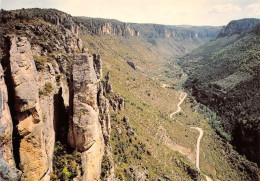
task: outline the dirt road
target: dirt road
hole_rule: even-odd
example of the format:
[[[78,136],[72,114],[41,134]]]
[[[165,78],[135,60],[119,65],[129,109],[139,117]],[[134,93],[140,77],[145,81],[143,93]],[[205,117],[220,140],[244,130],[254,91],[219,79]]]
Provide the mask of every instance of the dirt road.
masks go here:
[[[199,133],[200,133],[198,138],[197,141],[196,156],[196,163],[195,161],[197,169],[200,171],[199,163],[200,153],[200,143],[201,139],[203,136],[203,130],[201,128],[197,127],[190,127],[191,129],[195,129],[199,131]],[[180,101],[177,105],[178,108],[176,109],[178,110],[170,114],[171,119],[173,115],[181,111],[182,110],[180,106],[183,102],[187,96],[187,94],[186,93],[182,93],[179,98],[180,100]],[[207,181],[214,181],[211,178],[203,174],[206,178]],[[180,123],[180,124],[184,125],[181,123]]]

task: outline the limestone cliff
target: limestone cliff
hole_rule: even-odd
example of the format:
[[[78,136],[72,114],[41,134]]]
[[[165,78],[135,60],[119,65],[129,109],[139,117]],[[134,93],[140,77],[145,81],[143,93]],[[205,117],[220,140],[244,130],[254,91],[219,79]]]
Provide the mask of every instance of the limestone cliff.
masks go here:
[[[137,31],[132,27],[129,24],[125,23],[115,20],[110,19],[112,20],[98,18],[78,17],[74,17],[74,19],[82,25],[81,28],[83,31],[92,33],[96,35],[107,35],[126,36],[139,36],[139,32]]]
[[[231,21],[228,25],[223,27],[223,28],[218,36],[219,37],[230,36],[234,34],[243,34],[248,32],[254,29],[254,27],[255,27],[260,24],[260,19],[248,18],[244,19]]]
[[[0,126],[0,140],[1,138],[0,145],[0,155],[6,162],[12,166],[15,166],[15,164],[13,156],[12,137],[13,128],[13,124],[9,108],[8,103],[8,95],[6,86],[4,78],[4,72],[1,65],[0,66],[0,121],[1,119]]]
[[[15,116],[13,116],[15,124],[17,124],[19,139],[19,167],[24,173],[25,178],[41,178],[49,169],[52,163],[48,163],[48,158],[53,156],[51,150],[48,154],[47,149],[48,141],[53,142],[49,144],[53,147],[54,141],[54,136],[50,136],[50,138],[45,140],[44,132],[45,126],[42,115],[43,111],[41,108],[39,98],[39,84],[38,75],[34,61],[30,44],[26,37],[15,37],[10,37],[10,52],[9,50],[10,57],[9,61],[10,65],[10,74],[13,86],[8,88],[14,93],[14,106]],[[46,134],[53,134],[50,132],[46,132]],[[18,138],[16,138],[17,143],[18,142]]]
[[[15,181],[20,179],[21,177],[21,171],[15,168],[15,164],[13,156],[12,134],[13,132],[13,124],[8,103],[8,95],[6,86],[4,78],[4,72],[1,65],[0,66],[0,122],[0,158],[0,180],[13,180]]]
[[[193,26],[172,26],[168,25],[152,24],[137,24],[133,23],[129,25],[141,34],[140,35],[145,37],[146,38],[170,38],[191,39],[208,39],[213,38],[217,36],[221,28],[222,27],[215,27],[203,26],[199,27]]]
[[[12,180],[19,180],[22,171],[22,180],[48,180],[62,176],[58,179],[95,180],[99,180],[101,173],[102,156],[110,154],[109,138],[110,134],[110,125],[109,102],[102,94],[103,86],[101,82],[102,72],[102,63],[99,55],[92,55],[87,52],[87,48],[83,48],[81,41],[78,36],[78,25],[69,15],[56,11],[48,10],[52,13],[45,16],[42,10],[20,10],[9,12],[1,12],[1,21],[0,25],[2,30],[0,34],[1,41],[0,92],[0,134],[1,138],[0,149],[0,178]],[[73,173],[68,177],[64,175],[54,175],[53,162],[55,158],[56,142],[61,142],[71,149],[79,152],[80,158]],[[113,180],[113,170],[109,179]],[[18,16],[20,20],[21,24],[16,21]],[[100,116],[101,112],[105,117]]]
[[[101,161],[104,151],[104,142],[101,129],[101,126],[98,119],[97,92],[97,87],[98,79],[94,68],[93,61],[93,56],[85,53],[86,54],[79,54],[75,55],[71,69],[70,88],[70,103],[71,107],[70,114],[70,118],[68,138],[68,143],[74,148],[82,152],[82,163],[84,175],[83,176],[83,180],[98,180],[100,176],[101,170]]]

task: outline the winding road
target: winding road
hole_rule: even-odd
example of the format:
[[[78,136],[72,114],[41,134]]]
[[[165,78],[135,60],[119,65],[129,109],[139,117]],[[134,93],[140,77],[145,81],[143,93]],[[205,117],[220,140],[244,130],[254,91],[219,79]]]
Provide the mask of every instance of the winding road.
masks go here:
[[[190,127],[191,129],[195,129],[199,131],[199,133],[200,133],[198,138],[197,141],[196,156],[196,161],[195,161],[197,169],[200,171],[199,163],[200,151],[200,143],[201,139],[203,136],[203,130],[201,128],[197,127]],[[177,111],[174,112],[170,114],[171,119],[172,117],[172,116],[176,114],[182,110],[180,106],[183,102],[187,96],[187,93],[182,93],[179,98],[180,100],[180,101],[177,105],[178,108]],[[214,181],[211,178],[203,174],[206,178],[207,181]],[[179,122],[179,123],[183,125],[183,124]]]
[[[197,145],[196,158],[196,163],[195,161],[196,165],[196,168],[197,166],[198,170],[200,170],[199,165],[199,157],[200,153],[199,155],[200,151],[200,142],[203,135],[203,130],[201,128],[197,127],[190,127],[190,128],[198,130],[200,133],[197,141]]]
[[[177,109],[178,110],[170,114],[170,116],[172,118],[173,115],[181,111],[181,107],[180,106],[183,102],[187,96],[187,94],[186,93],[182,93],[179,98],[180,99],[180,102],[177,104],[178,109]],[[184,95],[184,96],[183,95]],[[183,97],[182,96],[183,96]]]

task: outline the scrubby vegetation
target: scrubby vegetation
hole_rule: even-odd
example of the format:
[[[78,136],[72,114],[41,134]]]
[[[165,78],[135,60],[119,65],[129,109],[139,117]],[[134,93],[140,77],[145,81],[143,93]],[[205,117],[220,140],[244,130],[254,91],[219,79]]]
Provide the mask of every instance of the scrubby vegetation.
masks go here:
[[[212,175],[212,178],[217,178],[221,180],[236,180],[240,178],[250,179],[255,176],[247,176],[247,172],[245,168],[241,168],[244,172],[237,172],[239,165],[250,165],[234,151],[232,147],[227,146],[225,140],[214,134],[214,130],[210,129],[208,123],[212,124],[216,124],[216,128],[224,137],[228,137],[222,129],[222,124],[218,124],[219,119],[218,115],[214,120],[214,112],[207,110],[198,112],[197,110],[200,105],[194,104],[192,108],[189,102],[185,102],[186,107],[184,111],[174,117],[174,121],[169,118],[169,114],[177,109],[177,103],[179,100],[179,85],[183,84],[186,78],[176,63],[174,59],[169,59],[170,55],[156,46],[149,45],[142,40],[135,37],[126,38],[107,36],[84,35],[82,38],[91,51],[100,53],[104,62],[103,71],[104,76],[108,70],[112,77],[111,82],[114,91],[124,97],[126,106],[118,115],[112,118],[112,133],[111,140],[113,151],[117,166],[116,172],[118,177],[127,179],[131,174],[130,168],[140,164],[145,165],[150,165],[149,169],[145,171],[150,175],[149,179],[154,178],[162,178],[167,172],[171,179],[176,180],[177,176],[191,178],[189,176],[182,175],[185,171],[179,168],[176,164],[180,158],[176,157],[175,153],[168,144],[176,144],[188,149],[195,154],[195,150],[198,133],[180,125],[177,121],[189,125],[202,127],[205,132],[202,141],[203,150],[201,158],[206,158],[201,161],[201,168],[208,176]],[[122,120],[125,115],[129,117],[131,124],[137,136],[137,140],[133,139],[131,144],[124,130]],[[147,150],[152,154],[141,153],[142,161],[131,155],[131,151],[122,152],[121,149],[137,151],[133,145],[139,142],[145,143]],[[126,63],[129,59],[142,69],[136,71]],[[162,88],[162,83],[169,85],[169,88]],[[122,132],[121,136],[117,131],[118,127]],[[138,166],[137,169],[144,170],[143,166]],[[228,150],[223,155],[221,150]],[[176,163],[171,158],[175,156]],[[236,160],[238,156],[241,161]],[[256,170],[253,165],[251,169]],[[171,141],[167,142],[166,137]],[[167,167],[163,166],[166,162]],[[209,109],[207,108],[199,108],[200,109]],[[118,141],[117,137],[121,138]]]
[[[50,94],[53,90],[54,88],[52,84],[48,82],[49,83],[46,83],[43,89],[39,89],[39,95],[40,97],[45,96],[51,95]]]
[[[55,144],[54,150],[53,167],[53,171],[51,177],[51,179],[52,181],[56,181],[60,180],[67,181],[71,180],[77,176],[79,174],[77,173],[82,173],[81,155],[82,154],[71,148],[66,144],[65,144],[58,141]]]
[[[187,55],[180,60],[180,63],[189,75],[190,75],[185,85],[200,102],[208,106],[218,114],[209,115],[212,118],[211,123],[218,133],[232,142],[235,147],[241,154],[245,154],[247,158],[256,162],[259,164],[259,142],[258,133],[260,129],[259,124],[259,118],[260,96],[259,92],[260,86],[260,69],[259,65],[260,61],[260,38],[259,29],[260,25],[258,25],[250,32],[245,34],[220,37]]]
[[[49,56],[34,56],[34,59],[36,67],[38,71],[45,70],[46,66],[45,68],[46,63],[51,63],[52,65],[52,66],[56,67],[55,61],[54,61],[53,57]]]
[[[103,76],[108,70],[111,74],[111,83],[115,92],[123,96],[125,100],[126,108],[115,115],[112,115],[112,130],[111,141],[116,167],[116,173],[118,177],[127,180],[131,177],[132,172],[129,171],[131,167],[135,168],[149,174],[149,179],[156,178],[163,178],[164,174],[169,175],[172,180],[178,180],[178,178],[191,178],[187,173],[187,169],[180,169],[179,164],[179,158],[169,145],[180,145],[185,149],[190,149],[195,155],[196,144],[198,133],[187,128],[179,124],[175,120],[190,125],[202,127],[206,132],[203,137],[203,152],[201,158],[206,158],[201,161],[201,168],[208,176],[212,175],[212,178],[218,178],[221,180],[235,180],[241,177],[248,178],[246,172],[237,172],[237,165],[246,165],[249,163],[236,161],[237,153],[231,148],[226,148],[226,142],[222,139],[215,135],[213,130],[209,128],[207,122],[212,121],[204,113],[192,112],[188,102],[184,111],[174,117],[174,120],[169,119],[169,114],[177,109],[177,103],[179,99],[178,85],[181,78],[182,84],[185,80],[185,75],[182,77],[176,76],[176,79],[166,78],[166,75],[174,76],[174,71],[179,75],[182,71],[176,71],[180,68],[175,64],[175,70],[173,71],[168,69],[168,73],[157,75],[165,71],[165,67],[169,67],[172,65],[157,64],[157,60],[164,61],[157,55],[148,55],[159,51],[150,46],[151,51],[145,49],[148,45],[134,37],[128,38],[125,40],[120,37],[100,36],[91,36],[85,35],[83,38],[90,50],[90,51],[97,52],[102,55],[102,59],[104,63],[103,70]],[[146,61],[145,65],[151,64],[150,69],[145,72],[148,76],[143,76],[143,72],[132,69],[125,60],[132,56],[141,61]],[[131,125],[136,134],[136,139],[128,137],[122,120],[125,115],[129,117]],[[133,144],[138,144],[138,142],[142,142],[151,155],[145,152],[141,153],[137,152]],[[227,149],[232,155],[226,153],[226,156],[222,155],[222,149]],[[163,82],[171,86],[168,88],[161,88]],[[152,56],[159,58],[151,63],[149,60]],[[193,164],[185,157],[185,163],[191,166]],[[193,108],[196,112],[198,105],[195,104]],[[118,131],[119,127],[122,132],[120,135]],[[154,76],[155,78],[151,79],[149,76]],[[167,142],[166,137],[171,141]],[[141,161],[137,158],[141,156]],[[143,168],[148,165],[147,169]],[[107,166],[102,167],[107,169]],[[99,44],[99,46],[92,46]],[[172,88],[174,84],[175,89]]]
[[[1,146],[11,141],[13,139],[11,137],[4,135],[0,135],[0,146]]]
[[[176,110],[179,101],[180,87],[187,78],[180,67],[176,63],[176,56],[185,53],[205,42],[198,39],[178,39],[179,41],[173,41],[164,37],[160,37],[156,34],[145,37],[137,37],[97,36],[87,33],[82,36],[85,46],[89,48],[89,52],[94,52],[101,55],[103,63],[103,75],[111,71],[111,82],[114,91],[124,97],[126,106],[124,110],[117,112],[111,111],[111,119],[112,131],[110,141],[112,149],[112,155],[115,165],[115,176],[121,180],[133,180],[134,171],[140,172],[148,180],[154,180],[158,178],[162,180],[191,180],[198,176],[199,172],[195,168],[194,161],[198,131],[190,129],[190,126],[198,126],[204,129],[204,134],[201,145],[200,167],[202,172],[214,179],[225,180],[253,180],[258,177],[257,166],[248,161],[237,153],[225,139],[229,140],[231,135],[227,133],[221,114],[216,114],[214,107],[209,108],[199,104],[190,97],[182,105],[183,111],[175,115],[174,119],[170,119],[169,114]],[[11,24],[0,27],[13,29],[16,34],[21,35],[26,19],[30,14],[37,17],[34,23],[36,32],[43,31],[47,36],[34,36],[31,41],[33,46],[39,44],[47,56],[34,56],[35,63],[39,73],[43,73],[50,63],[55,67],[52,60],[55,54],[60,54],[60,60],[66,60],[67,71],[71,64],[71,55],[55,50],[51,36],[65,31],[58,31],[57,26],[44,23],[41,18],[47,14],[51,16],[61,13],[55,10],[45,10],[34,9],[29,11],[21,10],[12,13],[4,12],[1,21],[7,22],[11,18],[20,17]],[[66,144],[57,141],[55,144],[52,180],[72,180],[82,171],[80,153],[71,148]],[[257,92],[250,92],[245,96],[237,91],[243,87],[235,87],[223,101],[229,101],[229,107],[222,106],[223,110],[228,109],[237,102],[241,104],[238,109],[223,115],[228,118],[240,115],[240,122],[247,136],[252,129],[257,130],[258,119],[248,117],[249,114],[255,116],[257,112],[257,106],[252,110],[243,102],[247,100],[249,106],[254,99],[249,99],[253,94],[258,96]],[[239,71],[243,71],[252,77],[257,69],[252,66],[259,57],[258,46],[252,51],[248,51],[247,47],[254,48],[254,43],[258,43],[257,39],[252,40],[245,36],[238,40],[248,43],[238,52],[246,52],[246,56],[251,56],[247,59],[238,59],[245,62]],[[188,83],[200,85],[202,90],[218,90],[217,94],[221,95],[227,92],[221,86],[229,88],[229,84],[223,81],[219,84],[218,77],[209,75],[204,77],[200,75],[212,70],[210,66],[204,69],[200,67],[199,76],[205,82],[212,78],[212,86],[208,89],[197,79],[189,79]],[[226,54],[220,63],[216,62],[216,69],[225,66],[225,71],[222,78],[226,78],[227,73],[235,73],[231,70],[240,66],[234,59],[223,62],[228,58]],[[212,46],[206,51],[201,53],[198,59],[208,51],[215,55],[206,54],[205,62],[216,59],[223,53],[237,53],[229,47],[218,53],[213,52],[214,41],[211,41]],[[102,161],[102,167],[101,180],[105,177],[106,172],[112,167],[109,156],[105,155]],[[48,96],[54,89],[54,85],[47,83],[39,91],[40,96]],[[67,83],[64,74],[56,74],[55,78],[58,86],[62,83]],[[226,46],[239,47],[239,43],[233,46],[238,37],[230,37],[229,41],[225,42]],[[163,31],[163,27],[148,25],[147,30],[152,27],[159,32]],[[122,120],[126,114],[130,118],[129,126]],[[244,90],[251,84],[250,80],[243,81]],[[63,21],[64,25],[70,29],[71,21]],[[104,20],[98,20],[93,28],[98,27]],[[210,128],[209,124],[222,136],[220,137]],[[118,29],[125,25],[120,22]],[[130,66],[128,62],[132,62],[135,66]],[[189,68],[188,73],[195,71]],[[243,97],[240,102],[236,99]],[[215,93],[212,99],[216,100]],[[215,32],[214,27],[211,33]],[[43,121],[47,119],[43,117]],[[221,41],[216,43],[221,44]]]

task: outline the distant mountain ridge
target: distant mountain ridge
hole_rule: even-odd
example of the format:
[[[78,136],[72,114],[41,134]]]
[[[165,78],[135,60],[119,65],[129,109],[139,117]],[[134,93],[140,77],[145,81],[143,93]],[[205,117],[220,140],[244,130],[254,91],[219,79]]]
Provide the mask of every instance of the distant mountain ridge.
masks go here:
[[[199,39],[208,38],[215,38],[218,34],[220,31],[221,27],[205,26],[184,26],[170,25],[150,24],[140,24],[132,23],[131,26],[133,27],[138,31],[139,31],[141,35],[151,38],[151,37],[156,38],[160,37],[161,38],[167,38],[171,37],[173,38],[175,37],[185,39],[190,39],[201,38]]]
[[[234,34],[242,34],[251,31],[256,25],[260,23],[260,19],[250,18],[246,18],[244,19],[231,21],[229,24],[222,29],[219,35],[219,37],[228,36],[230,36]]]
[[[131,27],[126,23],[117,20],[109,19],[94,18],[84,17],[73,17],[75,18],[73,19],[82,24],[81,28],[83,29],[83,33],[85,31],[89,33],[92,33],[96,35],[107,35],[126,36],[138,36],[139,34],[139,32],[135,30],[135,29]]]
[[[129,36],[142,36],[150,38],[165,38],[174,37],[186,39],[190,38],[194,39],[195,38],[212,38],[216,37],[219,33],[222,27],[200,26],[179,26],[169,25],[151,24],[129,23],[125,23],[117,20],[109,19],[96,18],[84,17],[73,17],[76,21],[84,25],[87,31],[97,35],[101,35],[105,34],[110,35]]]

